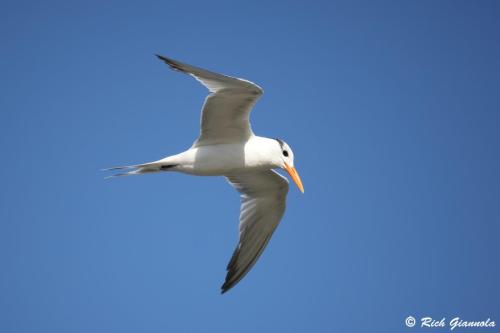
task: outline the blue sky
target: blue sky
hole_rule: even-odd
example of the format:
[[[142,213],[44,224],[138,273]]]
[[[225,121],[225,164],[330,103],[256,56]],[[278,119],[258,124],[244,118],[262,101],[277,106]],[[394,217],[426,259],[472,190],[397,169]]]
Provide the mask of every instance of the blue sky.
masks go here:
[[[404,319],[409,315],[500,321],[499,216],[500,186],[500,90],[500,7],[496,1],[343,1],[293,2],[268,1],[68,2],[3,1],[0,6],[0,72],[1,199],[0,204],[0,332],[307,332],[405,332]],[[195,80],[172,71],[152,55],[156,52],[203,67],[254,81],[266,91],[252,113],[253,130],[259,135],[284,138],[291,146],[306,190],[304,195],[291,186],[286,214],[260,261],[241,283],[222,297],[219,292],[227,263],[236,243],[239,207],[238,194],[221,178],[166,174],[105,180],[100,168],[154,160],[189,148],[198,133],[199,111],[206,92]]]

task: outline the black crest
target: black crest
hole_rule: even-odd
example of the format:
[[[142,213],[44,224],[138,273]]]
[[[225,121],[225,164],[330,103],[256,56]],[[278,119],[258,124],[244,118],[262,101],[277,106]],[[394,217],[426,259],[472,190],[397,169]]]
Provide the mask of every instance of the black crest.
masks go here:
[[[284,141],[280,140],[282,139],[276,138],[275,140],[279,143],[282,150],[284,149],[284,143],[285,145]]]

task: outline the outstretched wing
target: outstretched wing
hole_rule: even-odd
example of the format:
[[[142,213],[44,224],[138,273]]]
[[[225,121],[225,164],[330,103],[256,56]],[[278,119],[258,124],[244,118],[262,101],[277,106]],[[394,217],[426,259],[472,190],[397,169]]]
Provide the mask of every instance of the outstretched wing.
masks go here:
[[[255,84],[249,81],[220,74],[186,64],[177,61],[163,56],[158,55],[156,56],[166,63],[173,69],[189,74],[195,78],[205,86],[211,92],[206,98],[202,110],[200,135],[193,145],[193,147],[208,145],[240,142],[248,140],[253,134],[249,121],[249,116],[252,108],[263,92],[261,88]]]
[[[239,242],[227,267],[227,273],[225,281],[221,288],[222,293],[226,292],[240,281],[248,272],[259,258],[265,248],[284,213],[286,204],[286,198],[288,191],[288,180],[272,170],[267,170],[263,171],[254,171],[241,174],[226,176],[231,185],[241,193],[241,206],[239,232]]]

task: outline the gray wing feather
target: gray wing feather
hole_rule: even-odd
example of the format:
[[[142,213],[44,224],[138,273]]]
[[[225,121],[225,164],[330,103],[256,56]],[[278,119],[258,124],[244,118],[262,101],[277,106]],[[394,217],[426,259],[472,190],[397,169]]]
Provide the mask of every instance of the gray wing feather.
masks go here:
[[[225,281],[221,288],[222,293],[226,292],[240,281],[250,270],[259,258],[269,241],[273,233],[280,221],[284,213],[286,204],[286,196],[288,192],[288,180],[272,170],[252,172],[242,174],[226,176],[231,185],[239,191],[241,195],[241,204],[239,234],[240,237],[239,242],[227,267],[227,273]]]
[[[200,134],[197,140],[194,142],[193,147],[208,145],[238,142],[245,141],[253,135],[249,121],[249,116],[253,107],[263,92],[261,88],[252,82],[242,79],[236,78],[213,72],[177,61],[163,56],[157,55],[157,56],[175,70],[191,75],[208,89],[210,93],[206,98],[202,110],[200,129]]]

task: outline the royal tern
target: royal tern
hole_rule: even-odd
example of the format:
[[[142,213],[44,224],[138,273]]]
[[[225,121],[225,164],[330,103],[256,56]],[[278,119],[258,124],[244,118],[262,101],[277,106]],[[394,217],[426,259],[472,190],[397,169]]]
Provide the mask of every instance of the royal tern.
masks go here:
[[[288,180],[272,169],[278,168],[285,169],[303,194],[304,189],[300,178],[294,166],[294,154],[288,144],[279,139],[272,139],[254,135],[249,122],[249,116],[252,108],[264,91],[260,87],[249,81],[220,74],[186,64],[157,54],[156,56],[175,70],[191,75],[208,89],[210,93],[206,98],[202,110],[200,135],[189,149],[181,153],[148,163],[110,168],[105,170],[131,169],[130,171],[112,176],[120,176],[173,171],[202,176],[224,176],[228,181],[241,195],[241,205],[239,231],[239,242],[227,267],[227,274],[220,293],[225,293],[245,276],[259,258],[284,214],[288,189]]]

